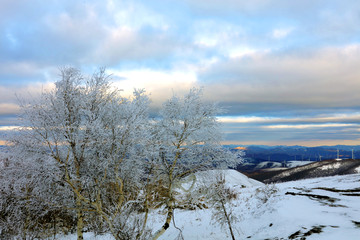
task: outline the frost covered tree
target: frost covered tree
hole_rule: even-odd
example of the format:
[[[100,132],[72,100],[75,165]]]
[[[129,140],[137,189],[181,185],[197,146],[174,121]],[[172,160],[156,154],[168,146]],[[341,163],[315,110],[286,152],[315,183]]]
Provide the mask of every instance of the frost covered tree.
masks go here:
[[[155,146],[159,155],[157,158],[157,175],[163,185],[163,192],[165,208],[167,213],[164,225],[154,235],[154,239],[159,238],[166,230],[169,226],[177,203],[175,195],[175,189],[181,184],[181,180],[185,177],[197,171],[212,168],[219,168],[233,166],[237,164],[238,160],[234,155],[227,151],[221,146],[220,142],[222,138],[219,124],[217,120],[216,115],[220,113],[220,108],[215,104],[211,104],[205,103],[202,99],[202,89],[198,89],[194,88],[182,98],[175,96],[165,102],[160,112],[160,117],[153,128],[155,129],[154,140]]]
[[[119,95],[120,91],[111,87],[104,69],[101,69],[90,77],[83,76],[78,69],[64,67],[61,71],[61,80],[55,83],[54,91],[43,92],[40,99],[22,104],[24,126],[11,141],[16,158],[19,162],[26,161],[31,165],[36,162],[50,164],[49,174],[56,177],[59,185],[64,185],[71,196],[64,196],[68,205],[63,207],[76,210],[77,239],[83,239],[84,217],[89,216],[93,212],[102,219],[116,238],[120,240],[125,232],[126,223],[122,222],[121,215],[129,210],[132,202],[137,202],[136,190],[139,186],[139,180],[143,170],[143,150],[142,145],[147,138],[148,104],[149,100],[143,91],[135,91],[133,96],[130,100]]]
[[[0,169],[0,239],[29,239],[50,237],[55,230],[54,224],[61,225],[65,231],[72,218],[70,212],[63,206],[69,206],[69,198],[63,196],[69,196],[70,192],[65,189],[59,184],[59,173],[55,165],[50,161],[46,161],[43,157],[27,158],[14,158],[19,153],[15,151],[8,155],[8,159]]]
[[[228,188],[225,184],[225,177],[222,173],[216,176],[216,182],[212,184],[208,188],[209,192],[207,193],[208,197],[213,209],[213,214],[212,218],[224,228],[228,229],[231,235],[232,240],[235,240],[233,225],[240,219],[234,214],[232,206],[231,200],[236,199],[237,195],[232,189]]]
[[[149,99],[142,90],[135,91],[131,98],[122,97],[119,90],[111,86],[103,68],[88,78],[81,74],[79,70],[72,68],[63,68],[61,72],[60,80],[55,83],[55,89],[41,94],[40,98],[21,104],[23,127],[10,139],[11,147],[11,155],[8,166],[0,171],[0,182],[10,183],[0,186],[0,190],[7,193],[5,201],[0,200],[0,211],[9,209],[6,204],[8,199],[16,199],[8,215],[14,216],[11,222],[30,216],[28,210],[38,209],[37,216],[60,211],[69,215],[76,227],[78,239],[83,239],[83,229],[95,231],[110,231],[116,239],[149,239],[151,234],[146,227],[150,209],[165,205],[166,217],[163,227],[154,233],[154,239],[160,237],[169,226],[175,209],[180,203],[175,194],[184,178],[197,171],[213,168],[235,166],[239,160],[220,145],[221,137],[220,126],[215,116],[221,112],[215,104],[209,104],[202,101],[202,89],[193,89],[182,98],[174,96],[164,104],[158,117],[154,119],[148,118]],[[23,221],[22,229],[30,229],[27,221]],[[45,226],[31,226],[32,231]]]

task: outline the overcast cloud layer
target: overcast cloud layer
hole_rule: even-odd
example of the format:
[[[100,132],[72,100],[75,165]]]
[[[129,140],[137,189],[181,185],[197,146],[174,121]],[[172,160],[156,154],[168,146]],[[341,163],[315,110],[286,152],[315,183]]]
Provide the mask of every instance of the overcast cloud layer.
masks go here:
[[[113,76],[114,85],[124,89],[124,94],[129,94],[134,87],[146,89],[151,94],[153,109],[159,107],[163,101],[174,93],[182,94],[194,86],[203,86],[206,100],[219,102],[228,112],[219,118],[224,123],[225,143],[284,145],[360,144],[360,2],[356,0],[306,0],[302,1],[268,0],[193,0],[177,1],[173,0],[131,1],[80,1],[0,0],[0,132],[4,133],[17,123],[16,116],[19,110],[15,93],[21,96],[35,96],[45,89],[51,89],[54,81],[58,80],[58,68],[67,65],[75,66],[90,74],[99,67],[105,66]]]

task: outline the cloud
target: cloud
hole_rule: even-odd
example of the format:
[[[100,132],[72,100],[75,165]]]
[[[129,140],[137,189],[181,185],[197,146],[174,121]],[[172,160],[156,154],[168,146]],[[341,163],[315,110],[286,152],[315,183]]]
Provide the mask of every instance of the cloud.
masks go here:
[[[105,38],[102,44],[98,46],[92,54],[91,59],[93,59],[97,62],[109,66],[115,66],[122,62],[127,62],[131,61],[138,62],[144,62],[148,61],[152,62],[157,61],[159,62],[167,60],[177,53],[176,45],[181,49],[182,44],[160,32],[152,32],[148,33],[140,32],[124,27],[118,27],[120,28],[109,29]]]
[[[139,60],[163,57],[167,58],[176,48],[171,45],[177,42],[177,38],[167,34],[168,26],[167,16],[154,12],[145,5],[139,2],[126,2],[108,1],[99,3],[95,1],[73,3],[69,1],[63,1],[62,4],[57,3],[53,5],[40,3],[35,1],[34,6],[30,6],[28,10],[24,7],[28,6],[24,1],[19,7],[19,13],[14,16],[7,16],[2,18],[12,23],[1,29],[0,42],[0,61],[16,61],[21,57],[21,61],[33,62],[33,64],[50,65],[66,65],[70,64],[79,66],[84,65],[110,65],[117,64],[121,61]],[[32,12],[30,17],[26,10]]]
[[[240,123],[263,124],[300,124],[307,123],[305,124],[320,123],[360,123],[360,112],[343,113],[331,114],[317,114],[313,112],[311,114],[303,116],[291,117],[281,116],[283,117],[275,117],[267,116],[263,117],[259,116],[220,116],[218,120],[224,123],[235,124]]]
[[[54,88],[54,84],[50,82],[36,82],[26,85],[22,84],[16,85],[0,86],[0,125],[17,125],[19,122],[17,116],[20,112],[20,108],[19,104],[21,100],[27,99],[31,99],[39,97],[42,92],[50,90]]]
[[[344,144],[358,144],[360,137],[360,112],[347,112],[349,113],[335,114],[314,114],[314,113],[304,116],[289,117],[283,116],[279,117],[259,116],[226,116],[218,117],[221,123],[225,134],[225,143],[242,144],[289,145],[298,145],[315,146],[327,144],[329,145]]]
[[[232,105],[241,105],[254,104],[258,106],[262,105],[266,107],[280,105],[285,109],[298,109],[337,108],[341,107],[356,108],[360,100],[360,96],[357,90],[360,89],[360,70],[358,67],[360,63],[360,45],[347,45],[340,47],[331,47],[305,53],[289,53],[285,54],[273,52],[251,56],[230,59],[214,64],[205,71],[199,73],[199,80],[207,85],[207,96],[214,98],[218,101],[226,102]],[[258,110],[254,108],[254,113]]]
[[[139,69],[127,71],[118,71],[110,69],[109,68],[109,72],[112,73],[114,84],[117,87],[124,90],[124,95],[130,95],[134,88],[144,88],[150,95],[152,101],[153,106],[158,107],[166,100],[170,98],[174,94],[179,94],[181,95],[189,91],[189,89],[197,85],[197,81],[196,74],[190,71],[170,70],[166,72],[162,71],[157,71],[149,69]]]
[[[360,133],[359,124],[346,124],[342,123],[324,124],[302,124],[280,125],[269,125],[245,124],[233,124],[223,123],[223,129],[225,133],[225,143],[252,145],[250,144],[277,145],[295,145],[314,146],[325,145],[348,144],[357,145],[360,138]]]
[[[17,114],[19,111],[19,106],[17,104],[5,103],[0,103],[0,115]]]
[[[276,39],[281,39],[286,37],[294,30],[291,28],[277,28],[279,29],[274,29],[272,32],[272,37]]]
[[[323,128],[342,127],[348,127],[359,126],[359,124],[338,123],[329,123],[327,124],[303,124],[285,125],[274,125],[264,126],[261,128],[274,129],[298,129],[315,128]]]
[[[10,131],[15,130],[20,128],[17,126],[0,126],[0,131]]]

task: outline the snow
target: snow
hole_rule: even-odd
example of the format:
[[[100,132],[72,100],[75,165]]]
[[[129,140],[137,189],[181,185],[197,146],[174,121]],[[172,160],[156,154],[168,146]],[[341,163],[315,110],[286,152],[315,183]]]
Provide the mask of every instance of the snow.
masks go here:
[[[294,160],[292,161],[287,161],[286,164],[288,168],[292,168],[305,165],[313,162],[309,161],[300,161]]]
[[[360,228],[355,225],[353,221],[360,222],[360,205],[358,196],[347,196],[350,192],[341,192],[341,190],[355,190],[353,193],[357,193],[355,189],[360,188],[360,174],[318,178],[281,183],[269,186],[262,185],[233,170],[227,170],[225,176],[226,184],[233,184],[233,189],[239,193],[237,199],[233,200],[230,208],[239,216],[240,221],[233,224],[236,239],[288,239],[292,235],[296,235],[295,239],[300,239],[307,234],[306,239],[328,240],[349,239],[359,239]],[[221,228],[219,224],[212,220],[212,209],[187,210],[174,210],[174,220],[168,230],[159,239],[176,239],[181,229],[184,239],[231,239],[229,232],[226,228]],[[166,216],[161,214],[161,210],[151,212],[149,228],[157,229],[161,227]],[[85,235],[85,239],[107,240],[112,238],[108,235],[95,237],[91,235]],[[213,176],[219,173],[215,171],[208,171],[197,174],[198,179],[203,175]],[[276,193],[268,195],[264,203],[264,197],[268,192],[260,189],[277,189]],[[310,233],[313,228],[321,229],[319,233]],[[329,199],[320,199],[312,196],[325,196]],[[76,239],[72,236],[60,239]],[[333,188],[339,191],[328,191]],[[247,185],[246,189],[241,185]],[[173,227],[175,223],[178,228]],[[285,194],[294,193],[295,195]]]
[[[281,167],[282,165],[282,163],[276,162],[272,162],[267,161],[259,163],[256,167],[258,169],[264,168],[268,168]]]
[[[310,179],[276,184],[278,191],[272,198],[270,204],[261,204],[254,194],[259,187],[252,187],[237,189],[241,192],[238,199],[234,201],[235,207],[234,212],[241,215],[241,221],[235,225],[236,231],[236,239],[246,239],[251,236],[251,239],[288,239],[290,235],[300,231],[300,236],[308,232],[316,226],[322,227],[321,233],[313,233],[305,239],[333,240],[331,239],[358,239],[360,231],[352,221],[360,221],[360,205],[356,196],[347,196],[339,193],[313,188],[334,188],[339,190],[360,188],[360,174],[349,175]],[[206,209],[197,211],[175,210],[175,218],[176,226],[183,230],[184,239],[230,239],[230,235],[225,229],[221,229],[218,224],[211,221],[211,210]],[[333,204],[328,202],[306,196],[296,195],[285,195],[286,192],[290,192],[319,195],[332,197],[338,199]],[[175,239],[179,231],[172,225],[160,239]]]
[[[264,184],[256,180],[249,178],[243,174],[237,171],[232,169],[227,169],[229,170],[210,170],[199,172],[196,173],[197,178],[203,179],[210,178],[214,179],[215,178],[220,174],[224,175],[226,185],[231,186],[234,188],[241,187],[253,187],[260,186],[264,185]]]
[[[334,169],[341,167],[342,164],[338,163],[334,163],[336,164],[332,164],[321,166],[319,169],[323,170],[327,170]]]

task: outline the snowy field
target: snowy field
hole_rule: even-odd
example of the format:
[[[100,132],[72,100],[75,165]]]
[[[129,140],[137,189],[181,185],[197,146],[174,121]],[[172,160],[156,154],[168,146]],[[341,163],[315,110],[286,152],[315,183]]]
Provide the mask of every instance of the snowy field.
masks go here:
[[[234,190],[238,193],[238,198],[228,205],[228,209],[238,217],[238,221],[233,223],[236,239],[254,239],[258,240],[269,239],[302,239],[345,240],[360,239],[360,174],[311,179],[282,183],[270,186],[265,186],[247,178],[243,175],[230,170],[226,177],[226,186],[232,185]],[[222,227],[212,219],[213,210],[209,208],[190,211],[186,210],[176,210],[173,223],[160,239],[166,240],[179,239],[180,231],[184,240],[209,239],[231,239],[228,229]],[[162,226],[165,216],[158,212],[154,212],[151,217],[151,228],[156,229]],[[101,240],[112,239],[109,235],[96,237],[91,234],[85,234],[85,239],[96,239]],[[60,239],[77,239],[74,235]],[[278,190],[272,194],[267,194],[274,189]],[[266,187],[267,191],[260,191]]]

